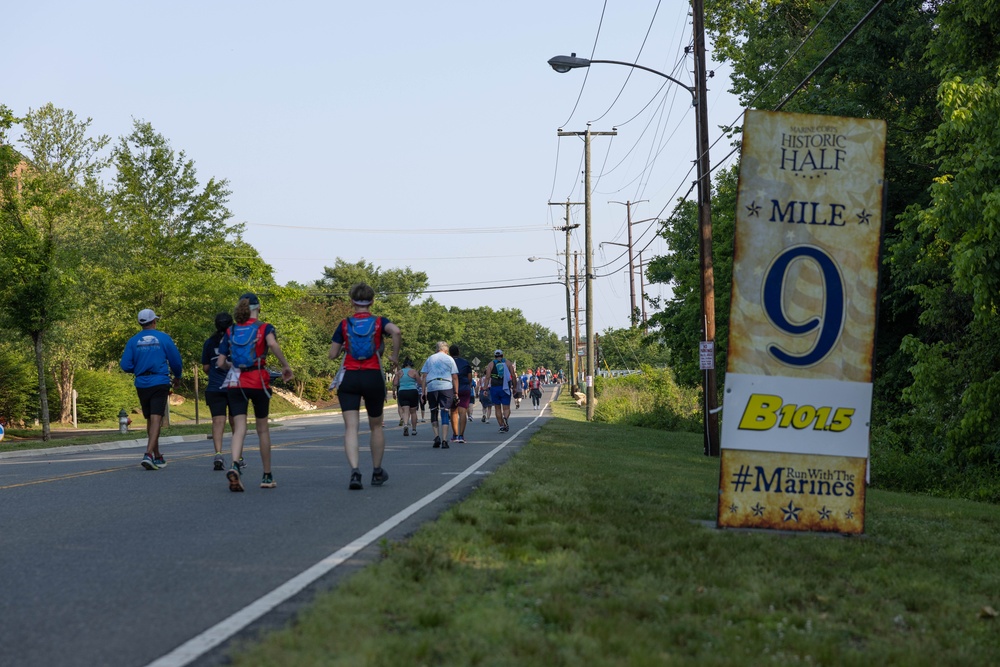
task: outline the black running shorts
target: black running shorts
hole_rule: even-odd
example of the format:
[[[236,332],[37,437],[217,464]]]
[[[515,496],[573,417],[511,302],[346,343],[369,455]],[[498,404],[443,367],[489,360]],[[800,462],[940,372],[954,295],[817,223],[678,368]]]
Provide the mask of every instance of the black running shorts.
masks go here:
[[[210,410],[211,417],[226,416],[229,407],[228,390],[222,391],[213,391],[205,393],[205,401]]]
[[[254,408],[254,415],[256,419],[266,419],[269,414],[269,406],[270,398],[267,392],[263,389],[232,388],[227,391],[230,413],[233,416],[244,415],[248,414],[249,405],[252,401]]]
[[[419,391],[416,389],[407,389],[405,390],[399,390],[397,400],[399,405],[405,407],[410,407],[415,408],[419,407],[420,400]]]
[[[359,411],[363,399],[369,419],[382,417],[386,391],[385,379],[381,370],[373,369],[360,370],[345,371],[344,377],[337,390],[338,399],[342,412]]]
[[[137,388],[137,393],[144,418],[149,419],[151,415],[155,415],[164,416],[166,409],[170,388],[170,384],[166,384],[143,388]]]

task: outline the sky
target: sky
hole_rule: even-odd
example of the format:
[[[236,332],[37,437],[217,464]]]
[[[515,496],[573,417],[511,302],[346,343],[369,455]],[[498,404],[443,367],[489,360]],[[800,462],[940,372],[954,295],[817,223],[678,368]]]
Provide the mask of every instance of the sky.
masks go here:
[[[49,102],[92,121],[92,133],[117,139],[131,132],[133,119],[145,121],[194,162],[202,185],[211,177],[229,180],[232,221],[246,224],[244,237],[274,269],[277,283],[312,283],[339,259],[427,273],[430,296],[446,306],[520,308],[527,319],[566,335],[563,271],[565,202],[584,202],[582,138],[558,136],[558,132],[618,132],[615,136],[592,136],[592,235],[594,251],[594,329],[628,327],[630,306],[626,211],[630,201],[635,265],[670,251],[654,232],[694,181],[695,118],[689,93],[653,74],[618,65],[598,65],[557,75],[546,63],[551,56],[574,53],[581,57],[638,63],[694,85],[689,3],[679,0],[508,0],[494,3],[455,1],[356,3],[291,0],[284,2],[179,0],[169,3],[41,0],[5,6],[3,38],[8,64],[0,75],[0,101],[20,116]],[[738,122],[743,111],[728,90],[730,67],[710,61],[709,116],[712,167],[728,165],[731,143],[718,127]],[[584,267],[584,206],[571,206],[572,247]],[[651,297],[670,297],[669,285],[645,285]]]

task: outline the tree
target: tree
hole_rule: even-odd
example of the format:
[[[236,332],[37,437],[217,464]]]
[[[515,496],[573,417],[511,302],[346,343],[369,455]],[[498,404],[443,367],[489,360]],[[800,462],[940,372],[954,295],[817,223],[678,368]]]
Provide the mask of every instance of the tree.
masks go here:
[[[1000,65],[1000,41],[993,28],[1000,15],[996,5],[959,2],[941,6],[938,32],[927,50],[931,67],[943,77],[937,93],[942,121],[926,142],[936,155],[937,174],[928,189],[930,202],[909,207],[900,218],[900,234],[890,248],[890,266],[894,277],[918,302],[921,309],[918,328],[904,340],[904,349],[911,357],[912,383],[902,395],[913,408],[895,422],[904,425],[919,448],[938,450],[937,442],[945,442],[951,460],[960,465],[994,465],[1000,461],[1000,420],[994,407],[1000,394],[1000,319],[998,315],[1000,280]]]
[[[45,350],[46,335],[56,324],[67,319],[78,302],[76,289],[81,281],[88,255],[93,256],[100,242],[103,217],[97,175],[105,163],[97,156],[109,141],[106,137],[88,137],[91,120],[78,121],[74,114],[49,104],[36,111],[30,111],[24,120],[22,141],[29,153],[23,167],[13,164],[15,157],[6,149],[0,165],[0,188],[4,208],[0,214],[0,272],[5,278],[0,294],[5,305],[3,316],[8,325],[31,339],[36,363],[41,420],[44,441],[50,438],[48,394],[46,385]],[[4,107],[1,136],[11,129],[15,118]],[[6,144],[5,135],[0,137],[0,144]]]
[[[172,335],[187,363],[199,363],[202,343],[214,331],[212,320],[217,312],[233,310],[240,294],[249,290],[262,292],[277,290],[271,269],[241,237],[243,226],[229,223],[232,215],[228,207],[228,181],[212,177],[201,185],[194,162],[182,151],[176,152],[164,136],[156,132],[148,122],[134,120],[132,132],[119,140],[112,155],[116,170],[110,199],[113,224],[119,238],[108,254],[115,276],[113,299],[121,305],[118,318],[108,324],[105,362],[116,361],[122,347],[136,329],[135,315],[141,308],[152,308],[163,318],[162,327]]]
[[[599,349],[601,359],[609,368],[637,370],[644,365],[660,368],[666,367],[671,357],[670,350],[657,335],[648,336],[638,327],[618,329],[607,329],[601,334]]]
[[[700,385],[702,381],[699,359],[699,342],[701,338],[701,272],[699,249],[698,211],[695,203],[685,200],[680,203],[663,223],[660,233],[670,249],[669,254],[652,258],[647,269],[648,282],[670,284],[673,292],[665,303],[654,302],[654,307],[663,309],[649,317],[653,340],[670,350],[671,364],[679,382],[689,386]],[[712,200],[713,220],[713,265],[716,290],[715,314],[716,320],[716,362],[720,390],[724,384],[728,338],[728,324],[734,236],[738,167],[732,167],[717,174]]]

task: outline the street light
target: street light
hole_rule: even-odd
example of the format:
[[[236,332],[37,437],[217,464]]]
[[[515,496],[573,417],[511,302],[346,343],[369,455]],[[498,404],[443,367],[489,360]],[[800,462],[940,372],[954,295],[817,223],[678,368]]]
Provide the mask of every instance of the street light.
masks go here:
[[[572,392],[576,381],[576,352],[572,326],[571,295],[571,291],[569,279],[569,257],[567,253],[564,277],[565,281],[567,314],[566,318],[567,324],[568,358],[570,366],[569,370],[569,374],[571,381],[570,391]],[[554,259],[543,257],[532,256],[528,258],[529,263],[541,260],[553,261],[559,265],[558,261]]]
[[[571,69],[582,68],[587,68],[592,64],[612,64],[621,65],[647,71],[667,79],[685,89],[691,94],[693,98],[696,98],[696,88],[688,85],[662,72],[634,63],[624,61],[577,58],[575,52],[570,56],[559,55],[549,59],[548,63],[557,73],[568,73]]]
[[[705,370],[703,380],[704,403],[703,407],[705,455],[719,456],[719,438],[714,346],[715,330],[714,278],[712,255],[711,191],[707,115],[703,7],[700,0],[694,0],[693,7],[696,72],[696,86],[690,86],[662,72],[638,64],[621,61],[578,58],[574,52],[571,56],[555,56],[547,62],[556,72],[565,73],[572,69],[589,67],[593,64],[613,64],[644,70],[666,79],[688,91],[692,97],[692,103],[696,108],[697,180],[700,242],[702,340],[711,343],[711,368]]]

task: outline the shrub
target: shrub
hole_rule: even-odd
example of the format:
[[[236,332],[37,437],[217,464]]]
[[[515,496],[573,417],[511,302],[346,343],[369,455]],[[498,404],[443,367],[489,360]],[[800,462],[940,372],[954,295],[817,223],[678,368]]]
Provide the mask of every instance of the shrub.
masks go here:
[[[653,428],[664,430],[701,432],[700,398],[698,390],[680,387],[676,382],[671,369],[656,369],[644,366],[641,373],[615,378],[601,378],[595,385],[595,393],[598,399],[595,408],[595,420],[611,423]]]
[[[328,388],[332,378],[326,377],[312,377],[304,383],[302,399],[312,402],[316,402],[324,400],[329,396],[329,392]]]
[[[122,408],[128,410],[139,405],[131,376],[118,372],[109,372],[81,369],[76,372],[74,386],[78,393],[77,404],[77,416],[79,421],[93,423],[116,418]]]
[[[18,352],[12,345],[2,344],[0,348],[0,418],[11,424],[22,423],[34,416],[37,408],[38,380],[34,365],[27,356]]]

